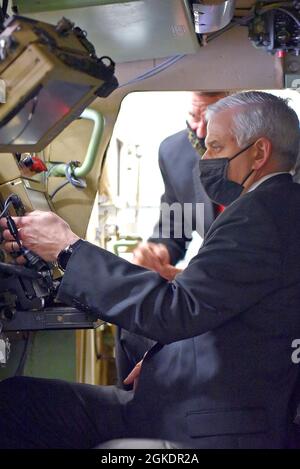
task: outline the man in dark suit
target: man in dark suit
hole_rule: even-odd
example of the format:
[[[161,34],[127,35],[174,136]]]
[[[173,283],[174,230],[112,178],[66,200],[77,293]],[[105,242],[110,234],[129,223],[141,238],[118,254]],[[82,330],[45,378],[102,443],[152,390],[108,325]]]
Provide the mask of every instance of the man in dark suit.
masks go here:
[[[166,138],[161,144],[159,150],[159,165],[164,183],[164,192],[161,198],[160,216],[152,235],[146,243],[142,243],[135,249],[133,263],[157,271],[164,265],[164,276],[171,281],[179,271],[174,265],[184,258],[189,244],[192,238],[193,231],[197,231],[202,239],[217,215],[217,206],[209,199],[200,181],[198,165],[200,157],[205,153],[206,121],[205,115],[207,107],[225,96],[225,92],[219,91],[217,92],[192,92],[188,113],[187,128]],[[116,357],[116,364],[119,386],[121,386],[125,379],[151,346],[153,342],[141,336],[133,334],[124,329],[117,328],[115,341]],[[124,385],[124,389],[130,389],[131,385]]]
[[[300,185],[293,182],[290,173],[295,164],[299,146],[299,123],[295,112],[280,98],[261,92],[247,92],[224,98],[211,108],[208,121],[207,150],[200,163],[200,177],[207,192],[214,201],[228,206],[210,228],[198,253],[183,272],[170,283],[157,273],[132,264],[78,238],[64,221],[52,213],[37,212],[15,219],[22,243],[48,261],[60,260],[62,251],[71,243],[67,268],[57,296],[61,301],[90,312],[95,316],[157,341],[143,361],[135,393],[114,387],[101,387],[22,377],[12,378],[0,383],[0,440],[2,447],[92,447],[104,440],[122,437],[166,438],[199,448],[285,448],[293,429],[293,408],[291,399],[299,374],[299,368],[292,360],[292,342],[300,336],[300,216]],[[6,249],[17,249],[17,243],[5,228]],[[7,221],[1,219],[4,229]]]
[[[215,218],[216,212],[214,205],[205,192],[198,175],[198,164],[200,157],[205,153],[206,121],[205,114],[208,106],[215,103],[227,94],[219,90],[219,92],[192,92],[187,124],[188,128],[166,138],[161,144],[159,150],[159,165],[164,183],[164,192],[161,198],[160,216],[152,234],[147,243],[140,244],[134,252],[135,264],[157,271],[157,264],[169,264],[175,266],[177,262],[183,259],[191,240],[193,231],[198,231],[202,238]],[[168,210],[164,211],[163,206],[171,207],[175,204],[183,216],[171,217]],[[197,219],[196,207],[198,203],[198,210],[203,203],[204,209],[203,220]],[[192,211],[185,214],[184,204],[191,206]],[[169,269],[169,277],[174,277],[178,271]],[[165,237],[164,231],[169,231]],[[164,230],[164,226],[169,229]]]

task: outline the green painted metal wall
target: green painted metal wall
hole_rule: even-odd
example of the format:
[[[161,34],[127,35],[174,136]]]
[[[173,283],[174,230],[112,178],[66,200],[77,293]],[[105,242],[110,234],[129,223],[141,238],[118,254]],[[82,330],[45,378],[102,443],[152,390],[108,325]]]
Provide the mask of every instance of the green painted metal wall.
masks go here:
[[[32,339],[29,344],[27,358],[24,369],[24,375],[28,376],[63,379],[70,381],[76,381],[76,337],[74,331],[41,331],[32,333]],[[10,338],[11,344],[11,352],[9,361],[7,366],[0,368],[0,380],[15,375],[17,369],[24,349],[24,341],[21,334],[12,334]]]
[[[122,3],[128,3],[139,0],[42,0],[44,1],[36,0],[14,0],[13,5],[18,7],[19,13],[28,13],[50,11],[72,8],[76,8],[94,6],[111,4]]]

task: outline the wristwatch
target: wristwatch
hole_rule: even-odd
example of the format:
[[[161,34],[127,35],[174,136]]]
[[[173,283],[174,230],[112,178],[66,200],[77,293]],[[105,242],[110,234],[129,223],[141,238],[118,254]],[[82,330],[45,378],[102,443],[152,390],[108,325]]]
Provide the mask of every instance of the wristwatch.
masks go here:
[[[69,260],[74,251],[75,247],[83,240],[79,239],[74,243],[73,244],[68,246],[61,251],[60,252],[57,257],[57,264],[59,268],[63,271],[65,271]]]

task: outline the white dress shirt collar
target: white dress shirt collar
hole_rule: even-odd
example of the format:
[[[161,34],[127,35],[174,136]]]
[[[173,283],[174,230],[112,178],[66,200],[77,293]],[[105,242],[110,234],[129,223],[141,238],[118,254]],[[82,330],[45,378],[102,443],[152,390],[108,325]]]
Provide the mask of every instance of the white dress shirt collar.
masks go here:
[[[249,192],[255,190],[258,186],[267,180],[275,176],[277,176],[281,174],[292,174],[288,172],[274,172],[276,173],[271,173],[263,177],[250,186],[250,188],[246,191]]]

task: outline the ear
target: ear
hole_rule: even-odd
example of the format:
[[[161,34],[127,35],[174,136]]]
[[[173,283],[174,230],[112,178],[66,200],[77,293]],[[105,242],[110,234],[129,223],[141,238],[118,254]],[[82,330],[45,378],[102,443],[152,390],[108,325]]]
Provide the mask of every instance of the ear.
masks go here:
[[[264,166],[269,161],[272,151],[272,144],[270,140],[265,137],[261,137],[254,143],[253,148],[253,164],[252,169],[257,170],[258,170]]]

